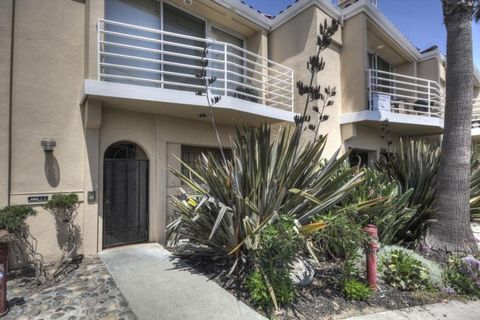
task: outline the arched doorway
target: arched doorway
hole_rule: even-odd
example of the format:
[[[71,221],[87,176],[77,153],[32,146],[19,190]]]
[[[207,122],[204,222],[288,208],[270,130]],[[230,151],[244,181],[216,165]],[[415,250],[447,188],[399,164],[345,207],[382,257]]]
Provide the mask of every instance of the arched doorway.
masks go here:
[[[135,144],[127,141],[122,141],[112,145],[105,151],[104,160],[104,178],[103,182],[104,186],[103,199],[103,248],[111,247],[126,244],[144,242],[148,240],[148,185],[149,163],[145,153],[142,148]]]

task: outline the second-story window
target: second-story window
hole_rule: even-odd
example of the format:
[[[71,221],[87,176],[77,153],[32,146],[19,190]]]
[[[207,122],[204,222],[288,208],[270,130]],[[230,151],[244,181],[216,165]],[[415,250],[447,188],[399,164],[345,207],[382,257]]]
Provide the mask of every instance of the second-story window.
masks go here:
[[[178,90],[197,91],[199,89],[192,86],[203,86],[202,80],[196,79],[195,75],[199,72],[200,62],[197,58],[200,57],[204,42],[190,38],[192,37],[205,39],[206,35],[206,30],[205,21],[193,16],[170,5],[164,4],[163,9],[163,30],[176,35],[165,35],[164,40],[170,44],[164,44],[164,69],[165,88]],[[189,84],[193,87],[185,86]]]
[[[376,91],[380,92],[391,93],[393,92],[393,83],[387,80],[393,79],[392,78],[391,74],[393,70],[393,66],[387,61],[375,53],[369,53],[368,55],[369,65],[369,69],[375,70],[376,82],[377,88],[376,86]]]
[[[227,53],[226,54],[227,66],[227,71],[226,76],[229,81],[227,89],[226,95],[235,96],[245,88],[244,81],[244,73],[245,67],[249,67],[246,62],[245,55],[243,51],[244,44],[244,40],[239,37],[212,25],[209,31],[209,37],[213,39],[227,44],[225,48],[218,48]],[[225,56],[222,54],[214,54],[211,58],[224,60]],[[218,78],[225,78],[224,74]],[[220,83],[222,86],[224,83]]]
[[[159,30],[161,25],[160,16],[160,7],[158,2],[147,0],[142,1],[122,0],[105,0],[105,19],[120,23],[107,23],[103,26],[106,31],[104,38],[103,50],[105,53],[103,57],[104,66],[101,72],[106,75],[104,80],[127,83],[138,83],[140,80],[142,85],[148,85],[159,86],[161,77],[159,72],[154,72],[160,67],[158,61],[160,57],[159,52],[161,48],[159,43],[160,35],[156,32],[146,31],[134,26],[140,26],[154,30]],[[140,38],[145,38],[152,39],[152,41],[145,41]]]
[[[215,40],[209,50],[207,71],[208,75],[217,77],[218,81],[213,84],[212,89],[214,94],[228,95],[256,102],[260,94],[254,90],[259,84],[254,80],[246,81],[247,76],[251,79],[258,78],[258,71],[249,71],[258,69],[258,65],[251,62],[252,58],[244,49],[244,39],[239,35],[192,13],[187,12],[173,4],[157,0],[105,0],[105,22],[101,26],[102,30],[100,42],[101,57],[100,76],[102,80],[188,91],[202,91],[205,83],[195,76],[201,71],[201,56],[205,43]]]

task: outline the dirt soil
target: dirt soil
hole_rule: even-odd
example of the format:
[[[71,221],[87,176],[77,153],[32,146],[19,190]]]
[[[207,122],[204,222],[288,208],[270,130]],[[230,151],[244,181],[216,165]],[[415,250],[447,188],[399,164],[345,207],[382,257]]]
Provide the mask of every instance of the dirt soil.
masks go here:
[[[296,298],[293,304],[272,315],[265,315],[274,319],[287,320],[339,319],[378,312],[441,302],[452,299],[459,300],[466,300],[461,296],[454,296],[439,292],[426,292],[422,291],[410,292],[402,291],[382,283],[379,284],[379,290],[372,295],[367,301],[357,301],[348,299],[341,293],[340,280],[340,269],[336,264],[326,263],[316,269],[314,281],[309,287],[298,289]],[[253,308],[245,289],[228,280],[225,269],[221,266],[217,266],[210,264],[205,264],[197,260],[193,261],[183,258],[192,269],[205,275],[226,289]],[[265,314],[262,310],[256,310],[259,312]]]

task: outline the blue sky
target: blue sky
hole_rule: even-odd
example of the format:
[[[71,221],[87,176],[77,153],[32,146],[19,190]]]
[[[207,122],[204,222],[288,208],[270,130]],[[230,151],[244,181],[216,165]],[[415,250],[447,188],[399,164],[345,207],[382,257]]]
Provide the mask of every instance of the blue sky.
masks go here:
[[[401,30],[414,45],[422,50],[434,45],[438,45],[441,51],[445,53],[446,32],[443,20],[440,0],[378,0],[380,10]],[[262,12],[275,15],[295,0],[243,0]],[[473,34],[474,58],[476,66],[480,69],[480,22],[473,25]]]

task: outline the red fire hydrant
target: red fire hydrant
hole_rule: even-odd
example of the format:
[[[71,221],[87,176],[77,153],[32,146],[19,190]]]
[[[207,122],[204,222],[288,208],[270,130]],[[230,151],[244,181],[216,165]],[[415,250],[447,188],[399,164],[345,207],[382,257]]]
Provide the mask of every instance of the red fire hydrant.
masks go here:
[[[10,236],[6,230],[0,230],[0,316],[5,315],[9,310],[7,298],[7,283],[8,261],[8,243],[6,240]]]
[[[369,224],[363,229],[368,235],[370,239],[367,250],[366,254],[367,270],[367,280],[369,285],[371,289],[375,291],[378,289],[377,284],[377,253],[379,249],[378,235],[378,231],[376,225]]]

